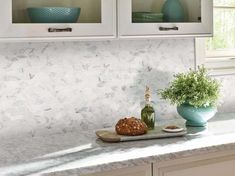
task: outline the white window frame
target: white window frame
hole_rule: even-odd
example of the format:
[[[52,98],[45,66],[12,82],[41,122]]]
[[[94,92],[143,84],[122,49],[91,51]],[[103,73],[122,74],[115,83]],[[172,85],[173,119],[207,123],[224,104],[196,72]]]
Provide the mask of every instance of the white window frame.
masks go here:
[[[206,49],[205,45],[206,39],[204,38],[196,38],[195,41],[195,63],[196,67],[200,65],[203,65],[211,71],[209,72],[213,75],[231,75],[235,74],[235,50],[228,51],[230,50],[224,51],[217,51],[207,52],[206,54]]]
[[[202,65],[203,65],[210,70],[210,74],[215,76],[218,75],[218,76],[223,75],[235,75],[235,51],[217,51],[210,53],[209,52],[206,57],[206,50],[205,44],[206,40],[205,38],[196,38],[195,41],[195,51],[196,63],[196,67]]]

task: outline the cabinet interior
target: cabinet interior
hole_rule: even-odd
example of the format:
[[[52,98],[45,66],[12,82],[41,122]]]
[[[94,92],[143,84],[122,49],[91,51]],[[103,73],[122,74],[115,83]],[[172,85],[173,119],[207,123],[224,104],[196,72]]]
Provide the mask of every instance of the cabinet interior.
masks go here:
[[[102,21],[102,0],[12,0],[12,23],[30,23],[30,21],[29,16],[27,12],[27,8],[32,7],[80,7],[81,11],[80,16],[77,22],[78,23],[101,23]]]
[[[201,23],[202,10],[201,7],[201,0],[179,0],[183,7],[185,15],[185,21],[184,19],[183,23]],[[132,12],[148,12],[161,13],[162,11],[163,6],[166,1],[167,0],[132,0]],[[163,21],[164,23],[167,21]],[[135,23],[134,20],[133,23]]]

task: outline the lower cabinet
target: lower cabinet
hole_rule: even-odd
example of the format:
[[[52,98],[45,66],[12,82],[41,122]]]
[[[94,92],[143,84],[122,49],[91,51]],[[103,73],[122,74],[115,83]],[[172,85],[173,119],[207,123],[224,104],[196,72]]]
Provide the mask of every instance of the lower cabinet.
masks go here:
[[[211,155],[205,155],[197,157],[193,157],[165,162],[154,164],[153,165],[153,176],[235,176],[235,150],[234,152],[210,154]]]
[[[155,163],[143,166],[134,167],[130,167],[123,169],[114,170],[106,172],[92,174],[84,176],[235,176],[235,150],[229,150],[225,152],[217,152],[210,154],[196,155],[193,157],[182,156],[180,159],[174,159],[167,161]]]
[[[109,171],[107,172],[97,173],[89,175],[85,175],[88,176],[152,176],[152,171],[150,163],[149,165],[143,166],[134,167],[130,167],[125,169],[121,169]]]

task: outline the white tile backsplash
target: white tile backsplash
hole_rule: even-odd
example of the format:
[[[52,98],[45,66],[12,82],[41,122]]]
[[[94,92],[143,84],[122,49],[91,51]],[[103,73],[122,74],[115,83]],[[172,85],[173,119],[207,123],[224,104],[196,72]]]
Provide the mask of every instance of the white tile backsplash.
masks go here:
[[[221,102],[218,108],[219,112],[235,112],[235,75],[231,75],[229,76],[225,76],[217,77],[217,79],[221,82],[222,86],[221,95]]]
[[[156,93],[157,89],[164,88],[172,78],[173,73],[185,71],[190,67],[194,67],[194,43],[193,39],[166,39],[161,40],[121,41],[93,42],[72,42],[50,43],[22,43],[0,44],[0,136],[25,134],[33,136],[43,133],[48,134],[48,133],[63,132],[78,130],[84,131],[88,129],[100,128],[112,125],[120,118],[127,115],[139,116],[140,112],[140,103],[143,99],[144,89],[147,84],[153,89],[153,99],[156,103],[158,118],[165,118],[175,116],[176,114],[174,106],[170,106],[167,102],[160,100]],[[221,111],[230,111],[235,110],[233,106],[235,99],[231,97],[230,91],[232,91],[235,84],[235,79],[232,77],[221,78],[224,83],[226,93],[226,100],[223,106],[221,106]]]

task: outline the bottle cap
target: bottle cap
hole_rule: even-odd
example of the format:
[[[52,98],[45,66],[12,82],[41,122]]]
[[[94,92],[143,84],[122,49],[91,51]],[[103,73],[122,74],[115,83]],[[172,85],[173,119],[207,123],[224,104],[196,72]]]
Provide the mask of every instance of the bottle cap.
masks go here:
[[[145,100],[148,101],[152,100],[151,99],[151,92],[149,87],[147,85],[146,87],[145,96]]]

